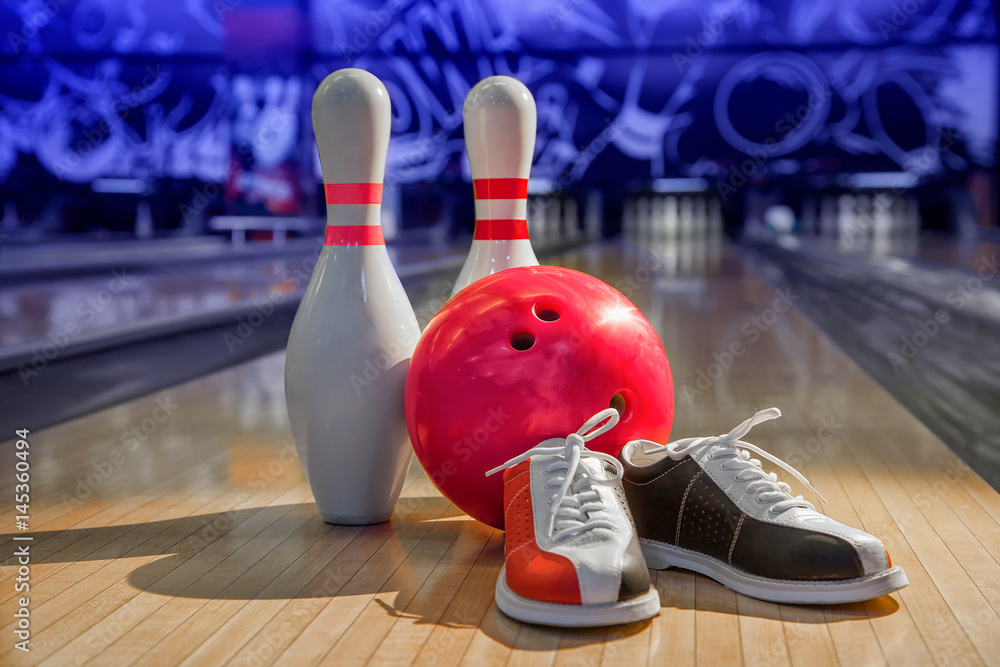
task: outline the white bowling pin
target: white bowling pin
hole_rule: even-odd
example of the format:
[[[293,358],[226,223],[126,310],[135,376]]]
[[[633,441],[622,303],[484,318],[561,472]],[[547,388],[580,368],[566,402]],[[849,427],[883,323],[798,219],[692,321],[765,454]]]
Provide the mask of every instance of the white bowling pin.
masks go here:
[[[714,243],[722,237],[724,225],[721,200],[713,198],[709,204],[709,240]]]
[[[817,231],[818,221],[816,209],[816,201],[810,197],[803,198],[800,217],[801,221],[801,234],[804,236],[818,236]]]
[[[637,200],[636,207],[636,218],[637,238],[641,240],[649,240],[651,236],[652,220],[652,208],[650,198],[642,197]]]
[[[585,222],[586,238],[591,241],[598,240],[602,237],[602,220],[603,198],[600,190],[592,190],[587,194],[585,214]]]
[[[623,235],[626,239],[633,240],[637,237],[637,209],[636,200],[630,197],[625,200],[623,209],[622,222]]]
[[[453,289],[453,295],[474,281],[507,268],[539,265],[527,233],[527,186],[536,135],[537,113],[534,99],[526,86],[516,79],[505,76],[493,76],[480,81],[468,94],[463,108],[465,139],[475,194],[476,225],[471,250]]]
[[[685,196],[680,199],[679,208],[679,222],[680,236],[682,240],[688,240],[692,238],[694,226],[694,212],[693,203],[691,197]]]
[[[299,456],[323,519],[330,523],[365,524],[389,520],[412,455],[403,414],[404,387],[410,356],[420,333],[416,318],[385,248],[380,220],[380,206],[390,127],[390,101],[385,87],[374,75],[358,69],[342,69],[322,80],[313,99],[313,121],[322,167],[327,205],[326,239],[291,329],[285,361],[285,391],[291,429]]]
[[[853,246],[856,240],[857,210],[857,203],[854,197],[849,194],[842,194],[838,200],[838,215],[837,219],[838,231],[838,239],[841,246]]]
[[[693,217],[693,234],[695,239],[699,240],[703,240],[706,236],[708,224],[708,213],[707,202],[704,197],[699,197],[695,199]]]
[[[570,197],[563,203],[563,216],[564,238],[568,241],[578,241],[581,235],[578,207],[574,198]]]
[[[827,196],[822,199],[820,209],[820,217],[819,221],[820,229],[820,237],[832,239],[837,237],[838,223],[838,205],[835,199],[831,196]]]
[[[861,194],[856,198],[857,206],[857,215],[855,223],[855,234],[857,243],[862,245],[868,242],[874,221],[872,202],[871,198],[867,195]]]
[[[873,199],[872,232],[873,251],[880,254],[889,254],[891,247],[892,225],[892,211],[893,197],[888,193],[880,192]]]
[[[673,196],[667,196],[665,202],[665,210],[664,229],[667,240],[673,242],[677,241],[679,234],[679,211],[677,198]]]
[[[552,196],[549,200],[545,209],[545,237],[539,240],[545,245],[552,245],[561,243],[563,239],[563,234],[561,226],[562,207],[561,202],[558,198]]]
[[[651,203],[651,227],[647,234],[647,239],[661,241],[665,236],[665,202],[663,197],[657,196],[653,196]]]

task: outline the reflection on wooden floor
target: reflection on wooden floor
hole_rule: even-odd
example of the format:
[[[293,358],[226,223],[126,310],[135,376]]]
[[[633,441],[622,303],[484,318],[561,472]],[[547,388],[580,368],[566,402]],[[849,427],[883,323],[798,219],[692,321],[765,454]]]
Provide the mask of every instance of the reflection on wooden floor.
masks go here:
[[[674,371],[677,407],[673,438],[726,432],[757,409],[778,405],[785,416],[756,428],[751,441],[798,467],[830,501],[821,510],[881,537],[912,583],[902,591],[865,604],[825,607],[782,606],[741,597],[704,577],[673,569],[654,574],[664,609],[652,622],[611,629],[564,631],[522,625],[498,613],[492,591],[502,560],[502,533],[470,520],[439,495],[418,467],[413,467],[391,523],[368,527],[333,527],[320,520],[290,444],[283,399],[280,354],[31,435],[32,635],[30,655],[12,649],[15,567],[7,555],[0,572],[0,664],[208,665],[313,664],[610,664],[723,665],[998,664],[1000,657],[1000,497],[795,311],[776,312],[775,299],[796,300],[796,294],[782,295],[730,250],[671,278],[658,251],[602,246],[573,251],[552,261],[596,274],[626,292],[648,316],[662,337]],[[0,498],[13,498],[13,447],[0,445]],[[0,537],[4,555],[14,551],[10,527]],[[13,526],[12,503],[3,508],[3,526]],[[726,356],[734,342],[742,343],[743,355]]]

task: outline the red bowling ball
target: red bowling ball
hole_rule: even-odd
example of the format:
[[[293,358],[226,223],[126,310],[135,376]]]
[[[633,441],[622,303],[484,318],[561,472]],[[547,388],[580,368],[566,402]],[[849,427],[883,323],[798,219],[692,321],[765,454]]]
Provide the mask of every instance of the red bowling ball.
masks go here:
[[[485,472],[530,449],[543,440],[575,432],[589,417],[611,405],[623,415],[617,427],[587,443],[590,448],[616,455],[626,442],[639,437],[667,443],[674,410],[672,379],[667,357],[655,331],[639,310],[620,292],[592,276],[562,267],[536,266],[508,269],[479,280],[452,298],[430,322],[413,352],[405,392],[405,417],[412,445],[426,473],[446,497],[472,517],[497,528],[503,528],[502,475],[485,477]]]

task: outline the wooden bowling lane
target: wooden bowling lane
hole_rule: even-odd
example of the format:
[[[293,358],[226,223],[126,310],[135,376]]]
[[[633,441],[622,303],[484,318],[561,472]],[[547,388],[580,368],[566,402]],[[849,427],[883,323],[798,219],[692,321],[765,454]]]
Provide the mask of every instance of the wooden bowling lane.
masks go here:
[[[653,574],[664,607],[657,619],[632,626],[577,631],[525,626],[500,614],[493,600],[493,588],[502,560],[502,533],[470,520],[440,496],[414,464],[391,523],[366,527],[337,527],[321,522],[293,452],[284,407],[280,353],[30,435],[31,501],[31,541],[31,653],[14,650],[12,616],[17,606],[13,502],[2,507],[0,583],[0,664],[214,665],[275,664],[597,664],[902,665],[999,664],[1000,655],[1000,496],[844,355],[778,291],[732,249],[702,244],[639,247],[607,244],[559,254],[549,261],[593,273],[627,293],[647,315],[663,339],[674,373],[677,412],[672,438],[726,432],[758,409],[778,405],[784,417],[755,427],[750,440],[800,469],[830,501],[819,509],[880,536],[910,579],[908,588],[865,604],[818,607],[778,605],[745,598],[689,571],[667,570]],[[14,498],[14,445],[0,444],[0,498]]]

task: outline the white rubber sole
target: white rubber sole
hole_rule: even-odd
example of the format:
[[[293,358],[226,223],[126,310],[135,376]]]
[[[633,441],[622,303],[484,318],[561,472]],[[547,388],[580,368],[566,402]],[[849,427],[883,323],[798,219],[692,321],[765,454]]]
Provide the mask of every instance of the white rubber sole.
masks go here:
[[[661,606],[658,591],[654,588],[638,598],[595,605],[568,605],[542,602],[522,597],[512,591],[506,583],[505,565],[498,576],[495,592],[496,600],[499,609],[510,617],[522,622],[561,627],[592,627],[632,623],[652,618],[659,613]]]
[[[851,580],[807,582],[771,579],[752,575],[742,572],[712,557],[675,546],[641,538],[641,547],[649,568],[659,570],[678,567],[701,573],[738,592],[748,596],[772,602],[798,604],[839,604],[870,600],[902,588],[908,584],[908,580],[901,567],[895,566],[886,571]]]

